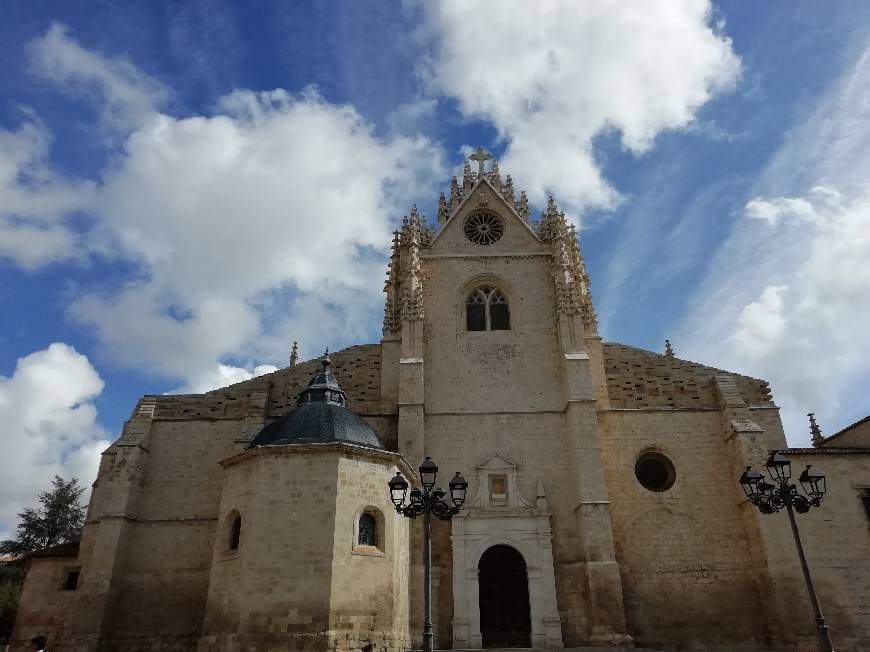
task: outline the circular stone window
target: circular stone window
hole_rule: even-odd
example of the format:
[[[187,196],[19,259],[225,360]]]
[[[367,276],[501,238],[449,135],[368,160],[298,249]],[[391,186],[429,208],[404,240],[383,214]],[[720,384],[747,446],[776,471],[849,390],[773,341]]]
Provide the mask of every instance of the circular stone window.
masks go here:
[[[671,461],[664,455],[652,452],[641,454],[635,465],[635,473],[638,480],[643,487],[653,492],[663,492],[672,487],[676,478],[675,470]]]
[[[467,238],[472,242],[479,245],[491,245],[500,239],[503,234],[504,228],[504,224],[500,217],[490,212],[480,212],[470,215],[466,220],[464,226],[464,232]]]

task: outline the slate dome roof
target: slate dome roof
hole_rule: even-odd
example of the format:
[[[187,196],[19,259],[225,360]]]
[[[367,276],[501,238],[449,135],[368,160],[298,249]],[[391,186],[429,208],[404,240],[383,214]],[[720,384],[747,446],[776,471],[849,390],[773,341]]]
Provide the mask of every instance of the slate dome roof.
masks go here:
[[[263,428],[255,437],[249,447],[341,442],[383,450],[383,445],[366,421],[347,408],[347,396],[338,383],[331,369],[331,361],[327,355],[321,359],[322,368],[316,372],[299,398],[295,409]]]

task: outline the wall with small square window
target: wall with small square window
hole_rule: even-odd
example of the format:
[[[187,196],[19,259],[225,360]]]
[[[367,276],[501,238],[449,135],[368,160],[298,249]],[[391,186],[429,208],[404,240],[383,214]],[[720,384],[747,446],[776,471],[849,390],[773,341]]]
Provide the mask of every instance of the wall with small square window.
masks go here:
[[[62,586],[62,590],[74,591],[78,588],[81,571],[81,567],[76,566],[65,569],[63,582]]]

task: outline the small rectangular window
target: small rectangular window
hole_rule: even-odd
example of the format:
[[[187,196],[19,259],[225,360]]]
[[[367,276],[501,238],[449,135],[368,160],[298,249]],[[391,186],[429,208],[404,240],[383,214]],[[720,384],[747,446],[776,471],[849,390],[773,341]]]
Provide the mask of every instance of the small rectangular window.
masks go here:
[[[63,586],[63,590],[75,590],[77,589],[80,573],[80,569],[76,568],[77,569],[67,569]]]

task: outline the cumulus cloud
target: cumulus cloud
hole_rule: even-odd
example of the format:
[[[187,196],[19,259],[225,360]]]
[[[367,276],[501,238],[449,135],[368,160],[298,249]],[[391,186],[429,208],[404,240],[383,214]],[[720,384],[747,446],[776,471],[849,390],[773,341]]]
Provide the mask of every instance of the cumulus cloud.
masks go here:
[[[258,365],[251,371],[245,368],[222,364],[218,364],[212,369],[201,372],[197,377],[190,379],[187,384],[172,391],[172,394],[204,393],[212,390],[248,380],[258,376],[278,371],[278,367],[271,365]]]
[[[9,258],[25,269],[33,269],[54,261],[77,257],[80,251],[77,246],[78,237],[66,221],[70,214],[89,207],[93,200],[93,183],[69,181],[52,170],[49,157],[51,134],[35,115],[25,109],[22,113],[23,121],[16,130],[0,129],[0,258]]]
[[[97,223],[91,232],[97,242],[114,242],[113,253],[137,265],[140,273],[121,289],[94,289],[74,300],[69,314],[93,329],[105,352],[120,364],[187,381],[184,388],[211,388],[231,360],[274,361],[285,358],[289,339],[299,339],[307,347],[323,347],[327,332],[337,338],[361,334],[382,309],[383,256],[390,242],[391,223],[417,198],[435,191],[431,184],[444,173],[440,150],[425,138],[394,135],[382,139],[352,107],[332,104],[311,87],[294,94],[281,89],[265,92],[238,90],[217,100],[210,114],[174,118],[158,110],[169,92],[125,61],[86,51],[57,25],[29,48],[35,69],[64,89],[87,89],[107,125],[119,129],[112,158],[94,191],[91,212]]]
[[[19,359],[11,377],[0,376],[0,437],[3,452],[0,463],[0,540],[14,534],[17,513],[25,506],[34,505],[38,492],[47,488],[54,474],[67,478],[77,477],[87,489],[85,501],[98,469],[99,455],[109,444],[106,433],[96,422],[97,413],[92,401],[102,392],[104,383],[87,358],[66,344],[58,342]]]
[[[34,39],[28,46],[29,61],[33,72],[49,81],[62,85],[70,91],[83,94],[95,99],[100,107],[102,121],[105,126],[123,130],[134,128],[154,115],[155,110],[168,100],[169,92],[160,82],[144,73],[123,58],[103,56],[82,47],[68,35],[66,27],[58,23],[53,23],[44,36]]]
[[[870,318],[870,168],[865,146],[870,138],[870,48],[857,57],[827,94],[789,133],[784,146],[772,158],[732,234],[723,245],[705,281],[700,286],[683,327],[688,356],[769,379],[777,402],[783,409],[783,419],[791,444],[808,444],[805,412],[815,411],[828,434],[867,414],[866,396],[870,390],[870,340],[865,336]],[[768,194],[770,188],[795,188],[792,194]]]
[[[471,12],[463,1],[453,1],[423,4],[434,49],[429,72],[433,89],[456,98],[463,114],[491,121],[507,144],[502,168],[522,180],[532,199],[539,202],[552,190],[576,212],[586,207],[614,207],[620,195],[603,177],[593,149],[593,138],[612,130],[619,132],[624,146],[634,154],[644,154],[661,131],[688,127],[697,112],[713,96],[734,86],[740,72],[740,63],[728,39],[714,23],[707,0],[664,0],[622,4],[601,0],[583,3],[582,12],[573,4],[554,0],[477,3]]]

